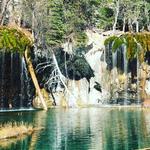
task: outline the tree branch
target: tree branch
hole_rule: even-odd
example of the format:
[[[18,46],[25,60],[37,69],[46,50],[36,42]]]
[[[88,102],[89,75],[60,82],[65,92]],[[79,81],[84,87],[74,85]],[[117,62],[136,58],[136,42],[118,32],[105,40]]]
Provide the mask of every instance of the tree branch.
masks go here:
[[[6,11],[8,7],[8,5],[11,0],[7,0],[4,5],[2,10],[0,20],[0,24],[3,25]]]

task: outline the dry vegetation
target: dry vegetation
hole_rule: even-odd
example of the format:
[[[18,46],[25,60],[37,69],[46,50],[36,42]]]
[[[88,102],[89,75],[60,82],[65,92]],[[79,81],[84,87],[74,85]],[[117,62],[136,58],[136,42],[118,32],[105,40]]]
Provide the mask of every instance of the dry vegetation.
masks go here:
[[[34,129],[31,125],[27,125],[22,123],[19,124],[15,123],[6,123],[8,124],[0,125],[0,140],[8,138],[11,138],[21,136],[27,134],[31,134],[34,130]]]

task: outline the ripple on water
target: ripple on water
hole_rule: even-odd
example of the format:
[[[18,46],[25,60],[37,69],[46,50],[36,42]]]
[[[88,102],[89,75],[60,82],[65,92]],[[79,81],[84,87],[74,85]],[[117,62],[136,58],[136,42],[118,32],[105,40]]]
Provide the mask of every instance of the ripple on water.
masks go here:
[[[13,143],[9,143],[8,150],[24,149],[26,150],[30,149],[41,150],[99,150],[126,150],[137,149],[146,147],[150,147],[150,112],[142,109],[130,109],[124,108],[120,109],[110,108],[84,108],[82,109],[52,109],[46,112],[44,111],[15,112],[7,113],[3,113],[0,118],[1,123],[9,121],[15,121],[19,122],[22,121],[26,123],[30,123],[37,127],[45,127],[42,130],[34,132],[32,136],[28,136],[20,141],[20,139]],[[5,147],[0,144],[0,149],[6,149]]]

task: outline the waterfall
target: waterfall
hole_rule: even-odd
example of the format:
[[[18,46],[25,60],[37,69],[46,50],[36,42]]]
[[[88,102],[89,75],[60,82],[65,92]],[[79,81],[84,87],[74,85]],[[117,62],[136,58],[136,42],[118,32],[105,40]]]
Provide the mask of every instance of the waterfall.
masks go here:
[[[13,60],[14,62],[13,57],[13,53],[11,53],[11,61],[10,59],[11,62],[10,67],[11,65],[10,71],[11,71],[10,75],[11,73],[10,78],[10,83],[11,81],[10,85],[11,89],[11,93],[13,93],[13,87],[14,89],[13,84],[14,84],[13,81],[13,76],[14,78],[13,73]],[[13,95],[11,98],[11,103],[9,103],[9,108],[12,108],[13,99]]]
[[[2,92],[1,94],[2,84],[2,80],[1,82],[2,76],[2,53],[0,51],[0,110],[2,106],[1,96]]]
[[[113,75],[113,83],[115,83],[116,75],[115,69],[117,66],[117,50],[114,52],[112,52],[112,61]]]
[[[21,57],[21,61],[20,68],[21,66],[20,71],[20,78],[21,86],[20,93],[21,91],[20,96],[20,108],[25,107],[31,107],[32,102],[30,96],[31,98],[30,91],[30,84],[29,79],[30,81],[28,74],[27,66],[26,65],[25,58],[23,57]]]
[[[26,64],[25,59],[26,58],[22,57],[23,69],[24,77],[23,75],[24,81],[24,85],[25,85],[24,89],[26,92],[27,93],[22,93],[24,96],[26,94],[28,96],[25,96],[29,99],[28,100],[27,106],[30,107],[31,107],[32,103],[30,91],[31,86],[30,88],[30,79],[28,73],[27,65]]]
[[[126,104],[128,97],[128,65],[127,54],[127,50],[125,45],[123,45],[123,56],[124,66],[123,70],[124,68],[124,73],[126,77],[124,83],[124,99],[125,99],[124,103]]]
[[[139,80],[140,74],[139,69],[140,67],[138,55],[137,56],[137,101],[139,105],[140,101],[140,97],[139,86],[140,81]]]
[[[66,50],[65,52],[65,72],[67,79],[68,77],[68,72],[67,65],[66,60],[67,62],[66,57]]]
[[[78,97],[78,91],[79,93],[78,88],[76,84],[76,82],[77,81],[73,80],[71,82],[71,93],[69,99],[69,106],[74,107],[76,107],[76,101]]]
[[[106,49],[104,48],[103,54],[104,52],[104,61],[106,64]]]
[[[112,79],[111,80],[112,84],[111,89],[112,93],[112,97],[115,98],[117,97],[116,89],[117,89],[116,79],[117,75],[117,50],[114,52],[112,52]]]
[[[23,106],[24,94],[24,65],[25,61],[24,63],[24,57],[21,57],[21,61],[20,68],[21,66],[20,71],[20,77],[21,87],[20,100],[20,108],[24,107]]]
[[[1,60],[2,58],[1,62],[2,60],[1,67],[1,91],[0,89],[1,93],[1,98],[0,96],[1,102],[1,108],[4,108],[4,80],[5,66],[5,53],[2,52],[1,54],[2,56]]]

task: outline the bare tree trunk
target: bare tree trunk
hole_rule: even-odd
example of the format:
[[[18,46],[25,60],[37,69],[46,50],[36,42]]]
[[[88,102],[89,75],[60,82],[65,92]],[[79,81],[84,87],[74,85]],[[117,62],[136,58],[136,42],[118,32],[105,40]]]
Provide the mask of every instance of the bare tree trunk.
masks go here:
[[[128,27],[130,32],[133,31],[131,18],[129,18],[128,21]]]
[[[150,24],[149,11],[147,3],[145,1],[145,6],[144,10],[147,22],[147,30],[150,31]]]
[[[125,32],[126,20],[126,18],[124,16],[123,23],[123,32]]]
[[[32,12],[32,34],[35,39],[35,18],[36,20],[35,15],[35,8],[31,8],[33,9]]]
[[[0,24],[3,25],[6,11],[8,7],[9,3],[11,0],[4,0],[2,6],[3,7],[2,10],[0,18]]]
[[[54,59],[54,64],[55,64],[60,77],[60,79],[65,88],[65,89],[68,94],[73,96],[68,89],[67,85],[65,83],[62,78],[63,76],[58,65],[54,52],[52,50],[53,61]],[[64,107],[68,107],[68,103],[66,101],[64,102],[66,106]]]
[[[137,19],[136,22],[136,32],[139,32],[139,23]]]
[[[33,67],[32,63],[29,57],[28,56],[28,49],[26,49],[25,53],[25,57],[28,67],[32,80],[38,95],[42,105],[43,105],[44,110],[47,110],[47,106],[44,99],[42,94],[41,91],[40,87],[37,80]]]
[[[54,62],[54,64],[55,64],[59,74],[60,78],[60,79],[66,90],[69,94],[70,94],[70,93],[65,83],[62,78],[63,75],[62,74],[58,65],[54,52],[51,52],[54,54],[52,54]],[[63,107],[64,107],[68,108],[68,104],[65,99],[64,101],[63,99]]]
[[[62,74],[59,67],[54,53],[51,55],[53,55],[53,59],[59,74],[60,78],[61,81],[68,93],[70,93],[65,83],[62,78],[63,75]]]
[[[118,17],[119,13],[119,4],[120,4],[119,0],[115,3],[118,3],[116,4],[116,8],[115,21],[113,27],[113,32],[115,32],[117,24]]]

